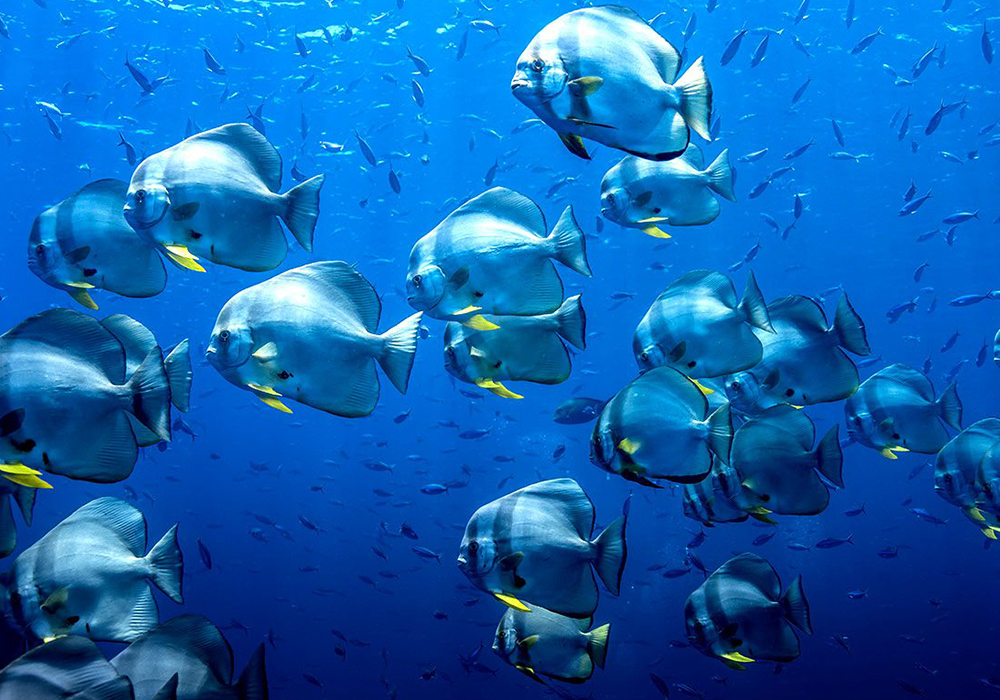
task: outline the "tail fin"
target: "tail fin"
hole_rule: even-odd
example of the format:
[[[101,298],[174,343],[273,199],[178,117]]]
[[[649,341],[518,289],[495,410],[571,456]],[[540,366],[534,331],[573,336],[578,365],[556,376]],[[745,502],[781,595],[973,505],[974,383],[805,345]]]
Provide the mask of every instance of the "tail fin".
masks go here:
[[[145,561],[149,568],[149,574],[154,584],[159,589],[176,603],[183,603],[182,585],[183,569],[183,557],[177,541],[177,526],[175,523],[154,546],[146,556]]]
[[[743,299],[737,307],[744,315],[751,325],[767,332],[774,333],[765,301],[756,282],[754,274],[749,272]]]
[[[808,634],[812,634],[809,605],[804,593],[801,575],[798,575],[781,596],[779,602],[787,619],[797,627]]]
[[[937,401],[937,405],[940,412],[940,416],[944,422],[956,430],[962,430],[961,426],[963,410],[962,404],[957,392],[957,384],[953,381],[944,391]]]
[[[555,257],[558,261],[585,276],[591,277],[592,273],[587,259],[585,237],[574,216],[572,206],[567,206],[548,238],[555,246]]]
[[[871,351],[866,337],[865,324],[852,306],[845,293],[839,300],[834,319],[833,329],[838,339],[838,344],[854,354],[865,356],[869,355]]]
[[[728,465],[730,452],[733,436],[733,429],[730,405],[727,401],[707,417],[708,431],[708,442],[709,448],[724,464]]]
[[[192,370],[190,358],[188,339],[184,339],[170,352],[164,360],[164,366],[170,391],[171,403],[182,412],[188,412],[190,405],[190,395],[192,376]]]
[[[409,378],[415,355],[420,322],[422,314],[416,313],[381,335],[383,342],[383,349],[377,360],[389,379],[400,393],[406,393]]]
[[[565,300],[562,304],[554,313],[557,323],[557,331],[567,342],[580,349],[585,349],[586,317],[580,295],[576,295]]]
[[[126,409],[141,423],[164,441],[170,441],[170,389],[160,348],[154,346],[126,384],[129,394]]]
[[[587,652],[594,664],[600,668],[604,668],[606,660],[608,642],[610,630],[610,622],[587,633],[588,640],[587,645]]]
[[[241,674],[236,685],[236,700],[268,700],[269,694],[265,662],[265,647],[262,643],[254,653]]]
[[[320,174],[294,187],[284,195],[287,204],[287,208],[282,218],[292,234],[301,246],[308,252],[312,252],[314,231],[319,214],[320,190],[325,180],[325,175]]]
[[[623,515],[610,524],[597,538],[594,542],[596,553],[595,570],[609,592],[616,596],[620,594],[621,582],[627,557],[627,548],[625,536],[630,502],[630,497],[626,500],[623,510]]]
[[[734,172],[728,158],[728,149],[724,149],[709,166],[706,172],[709,179],[709,187],[714,191],[729,201],[736,202],[736,196],[734,190]]]
[[[825,479],[839,488],[844,488],[842,472],[843,456],[839,441],[839,424],[835,424],[821,440],[815,451],[817,459],[817,469]]]
[[[673,86],[681,95],[681,102],[679,110],[687,125],[706,141],[711,141],[709,120],[711,116],[712,102],[712,88],[704,69],[704,57],[699,57],[685,72]]]

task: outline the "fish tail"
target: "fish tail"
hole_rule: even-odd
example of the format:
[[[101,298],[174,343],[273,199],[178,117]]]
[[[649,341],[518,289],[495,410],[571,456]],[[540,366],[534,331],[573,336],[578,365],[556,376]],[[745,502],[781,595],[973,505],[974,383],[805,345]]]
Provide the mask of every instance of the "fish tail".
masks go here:
[[[699,57],[675,83],[674,87],[681,95],[680,105],[678,109],[688,126],[707,141],[711,141],[709,121],[711,117],[712,103],[712,88],[704,68],[704,57]]]
[[[743,298],[738,307],[751,325],[767,332],[774,332],[765,300],[756,282],[755,276],[751,270],[748,276]]]
[[[401,394],[406,392],[415,355],[420,322],[422,317],[422,313],[416,313],[403,321],[380,336],[383,342],[383,348],[377,360],[389,379]]]
[[[265,647],[262,643],[253,654],[240,676],[236,685],[236,700],[266,700],[269,696],[265,660]]]
[[[308,252],[312,252],[314,231],[319,214],[320,196],[320,190],[325,180],[325,175],[321,174],[307,180],[289,190],[284,196],[287,208],[281,217],[298,243]]]
[[[840,299],[836,310],[833,328],[838,340],[838,344],[854,354],[865,356],[869,355],[871,351],[866,335],[865,324],[854,309],[845,293]]]
[[[801,575],[798,575],[780,597],[779,603],[788,621],[808,634],[812,634],[810,614],[810,608],[804,593]]]
[[[730,405],[727,401],[707,417],[709,449],[725,464],[729,465],[729,457],[733,436],[733,430]]]
[[[581,295],[576,295],[565,300],[559,308],[554,313],[557,323],[557,331],[567,342],[580,349],[585,349],[586,315],[581,302]]]
[[[184,339],[168,354],[163,363],[166,372],[168,385],[170,390],[171,402],[177,409],[183,412],[188,412],[190,405],[190,395],[192,376],[192,369],[190,360],[188,339]]]
[[[957,384],[953,381],[944,391],[936,403],[940,413],[939,414],[944,422],[956,430],[962,430],[961,426],[963,411],[963,407],[957,392]]]
[[[170,403],[171,393],[160,347],[154,347],[149,353],[127,383],[128,395],[128,404],[125,408],[141,423],[164,441],[170,441]]]
[[[585,237],[574,216],[572,206],[567,206],[547,240],[553,242],[555,246],[555,258],[561,263],[587,277],[591,277],[592,273],[587,258]]]
[[[627,548],[625,535],[630,501],[630,496],[626,501],[623,510],[623,515],[610,524],[597,538],[593,543],[596,550],[596,560],[594,565],[598,575],[609,592],[617,596],[620,592],[621,582],[627,557]]]
[[[736,196],[734,190],[734,172],[729,160],[728,153],[728,149],[724,149],[715,159],[706,171],[709,179],[708,186],[715,192],[729,201],[736,202]]]
[[[587,652],[594,664],[600,668],[604,668],[607,654],[607,649],[610,630],[610,622],[597,628],[587,633]]]
[[[843,456],[839,441],[839,424],[834,424],[821,440],[815,451],[817,459],[817,470],[825,479],[839,488],[844,488],[842,472]]]
[[[177,526],[175,523],[153,547],[144,559],[150,571],[150,577],[154,584],[158,588],[174,602],[183,603],[182,585],[183,575],[183,556],[177,541]]]

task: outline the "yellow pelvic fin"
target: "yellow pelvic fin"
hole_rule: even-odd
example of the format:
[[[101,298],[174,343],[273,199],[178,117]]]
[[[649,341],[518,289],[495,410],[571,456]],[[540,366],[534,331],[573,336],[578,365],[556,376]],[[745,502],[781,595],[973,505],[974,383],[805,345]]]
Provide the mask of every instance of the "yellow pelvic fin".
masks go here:
[[[523,399],[524,397],[509,390],[502,383],[486,378],[476,380],[476,385],[487,390],[496,395],[503,398],[514,399]]]
[[[52,489],[52,485],[36,476],[32,474],[18,474],[2,473],[0,476],[11,482],[24,487],[39,489]]]
[[[979,522],[983,522],[987,519],[985,517],[979,509],[973,506],[966,509],[966,514],[972,519]]]
[[[652,224],[645,226],[641,229],[643,233],[652,237],[666,239],[671,238],[671,235],[665,232],[657,226]]]
[[[884,457],[888,459],[894,460],[898,459],[897,455],[893,452],[892,448],[884,448],[878,452]]]
[[[199,258],[191,253],[186,246],[178,245],[168,245],[163,247],[166,255],[174,262],[183,268],[198,272],[206,272],[205,268],[198,262]]]
[[[982,530],[983,534],[988,538],[992,540],[997,540],[997,536],[995,530],[989,527],[983,527]]]
[[[770,514],[774,512],[767,509],[762,506],[756,506],[747,510],[747,512],[755,514],[762,515]]]
[[[788,405],[797,410],[801,410],[805,407],[801,405],[788,404]]]
[[[499,326],[486,319],[484,316],[478,314],[462,322],[463,325],[477,331],[487,331],[496,330],[500,328]]]
[[[90,295],[85,289],[76,288],[72,288],[66,290],[70,297],[80,305],[90,310],[98,310],[98,306],[94,301]]]
[[[627,454],[632,455],[641,447],[641,443],[638,442],[629,438],[624,438],[618,443],[617,447]]]
[[[451,314],[457,316],[476,312],[482,310],[482,307],[471,305],[456,311]]]
[[[513,609],[522,612],[531,612],[530,608],[522,602],[514,597],[498,593],[493,593],[494,597],[500,602]]]
[[[285,405],[281,400],[272,396],[262,395],[258,395],[258,397],[265,405],[285,413],[291,414],[292,410]]]
[[[247,386],[253,391],[268,395],[277,397],[281,397],[283,395],[270,387],[269,387],[254,383],[248,383]]]
[[[890,448],[892,451],[897,452],[911,452],[908,448],[900,446],[895,446]]]
[[[753,659],[742,654],[737,651],[734,651],[729,653],[721,655],[721,658],[727,659],[739,663],[754,663],[756,659]]]
[[[0,472],[18,475],[41,475],[40,471],[31,468],[19,463],[0,463]]]
[[[707,396],[715,393],[715,390],[707,387],[702,384],[695,379],[690,379],[698,388],[703,394]]]
[[[669,220],[665,217],[654,216],[648,218],[637,221],[636,223],[643,224],[648,224],[661,222]]]
[[[94,289],[97,287],[92,284],[84,282],[64,282],[63,284],[66,286],[81,289]]]

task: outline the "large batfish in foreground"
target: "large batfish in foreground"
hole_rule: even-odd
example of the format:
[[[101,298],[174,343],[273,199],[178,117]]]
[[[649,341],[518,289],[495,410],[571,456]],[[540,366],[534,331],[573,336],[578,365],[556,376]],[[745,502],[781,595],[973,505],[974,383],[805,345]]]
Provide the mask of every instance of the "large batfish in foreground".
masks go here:
[[[142,298],[157,295],[165,288],[167,277],[163,262],[154,245],[137,235],[124,218],[122,210],[128,188],[127,183],[111,178],[90,183],[76,193],[42,212],[35,220],[29,237],[28,268],[45,283],[67,292],[73,299],[86,308],[96,311],[98,307],[88,290],[101,289],[127,297]]]
[[[314,231],[319,214],[319,193],[326,176],[318,175],[281,194],[282,161],[278,151],[256,130],[247,124],[237,122],[191,136],[183,141],[142,161],[133,174],[124,204],[124,217],[138,234],[154,245],[177,265],[195,271],[205,271],[199,260],[204,258],[214,263],[251,271],[265,271],[276,268],[287,256],[287,241],[278,221],[282,220],[305,251],[312,251]]]
[[[220,631],[206,619],[197,615],[183,615],[172,619],[147,632],[111,660],[117,671],[130,680],[135,690],[135,700],[241,700],[267,700],[269,693],[263,644],[259,645],[237,680],[233,680],[234,662],[232,649]]]
[[[104,483],[120,481],[132,472],[140,447],[171,439],[171,405],[187,411],[192,377],[186,339],[164,358],[150,331],[129,317],[117,315],[100,322],[82,313],[66,309],[54,309],[29,318],[0,337],[0,475],[25,486],[46,487],[36,477],[40,470],[76,479]]]
[[[685,605],[685,619],[688,637],[693,647],[706,655],[718,658],[731,667],[738,668],[758,660],[789,662],[798,657],[800,652],[799,640],[792,626],[811,634],[810,610],[799,575],[783,593],[779,577],[768,561],[756,555],[747,553],[735,557],[716,570],[688,598]]]
[[[505,188],[494,188],[462,204],[433,230],[418,240],[411,250],[406,285],[407,299],[411,306],[433,318],[461,322],[477,330],[495,329],[496,325],[483,318],[482,314],[524,316],[552,313],[563,303],[563,285],[552,261],[557,261],[589,278],[591,272],[587,259],[584,235],[573,215],[572,207],[566,208],[551,233],[547,233],[545,218],[540,208],[530,198]]]
[[[632,9],[611,5],[577,9],[557,18],[538,33],[519,57],[511,86],[514,96],[557,132],[568,149],[577,156],[589,158],[582,137],[651,160],[669,160],[682,154],[688,145],[691,131],[711,141],[709,126],[712,106],[712,89],[700,57],[678,78],[682,56]]]
[[[564,478],[540,482],[511,493],[479,508],[470,519],[461,544],[458,565],[473,584],[512,608],[526,612],[536,605],[560,614],[577,618],[589,618],[597,607],[598,590],[592,571],[592,566],[611,594],[618,595],[626,558],[625,532],[628,507],[627,500],[622,516],[610,524],[596,539],[592,539],[595,516],[595,507],[575,480]]]
[[[377,333],[382,304],[374,287],[356,270],[345,262],[327,261],[296,268],[238,293],[226,303],[219,315],[207,351],[208,361],[230,382],[253,393],[266,404],[284,412],[292,412],[281,399],[288,398],[332,414],[347,417],[367,416],[375,409],[380,388],[375,366],[377,362],[397,389],[405,394],[414,358],[421,314],[416,313],[382,334]]]
[[[143,513],[119,498],[103,497],[90,502],[77,510],[16,558],[9,573],[3,576],[5,612],[9,620],[29,638],[46,641],[64,635],[80,635],[96,641],[130,642],[158,624],[158,613],[150,582],[175,602],[182,603],[183,558],[178,545],[175,525],[146,553],[147,526]]]
[[[85,638],[77,636],[66,636],[30,650],[0,671],[0,700],[134,700],[132,685],[128,679],[120,676],[95,643]]]

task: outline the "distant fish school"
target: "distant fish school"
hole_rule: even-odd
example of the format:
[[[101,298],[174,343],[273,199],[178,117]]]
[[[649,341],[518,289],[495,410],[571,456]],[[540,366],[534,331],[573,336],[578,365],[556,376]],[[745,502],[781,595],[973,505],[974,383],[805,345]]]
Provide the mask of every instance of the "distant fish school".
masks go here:
[[[715,270],[692,270],[674,279],[653,301],[635,331],[632,347],[639,374],[608,399],[576,398],[556,409],[557,423],[594,423],[589,457],[597,467],[647,489],[683,484],[683,514],[705,526],[823,513],[834,489],[845,488],[838,425],[819,438],[805,407],[843,400],[849,439],[894,460],[907,451],[935,455],[935,491],[992,540],[1000,529],[1000,423],[991,417],[962,429],[962,404],[953,380],[938,394],[924,371],[893,363],[861,381],[854,357],[871,355],[864,323],[844,292],[831,320],[813,298],[794,295],[767,302],[751,272],[741,299],[730,276]],[[445,322],[443,362],[450,375],[505,399],[523,399],[508,383],[559,384],[573,372],[570,348],[586,348],[586,316],[580,295],[566,298],[559,268],[591,278],[586,237],[569,205],[550,227],[541,208],[524,194],[492,185],[493,169],[484,192],[461,204],[413,245],[405,277],[406,299],[417,313],[380,332],[380,296],[359,270],[346,262],[318,260],[244,288],[223,305],[207,346],[206,360],[231,384],[279,412],[291,413],[290,401],[347,419],[371,415],[379,399],[379,368],[399,392],[406,393],[423,317]],[[219,630],[201,616],[185,615],[161,623],[151,586],[180,604],[183,563],[175,525],[147,552],[145,516],[124,501],[102,497],[81,507],[16,557],[1,580],[4,615],[36,647],[0,672],[0,700],[267,698],[263,645],[234,681],[232,651]],[[289,247],[282,223],[299,246],[311,253],[324,174],[281,191],[283,163],[258,111],[243,122],[200,132],[139,162],[129,182],[99,179],[39,214],[28,237],[28,267],[38,278],[93,311],[99,291],[134,298],[155,296],[168,285],[165,261],[181,271],[206,272],[205,262],[249,272],[269,272],[283,263]],[[728,149],[707,160],[692,137],[711,142],[713,93],[702,56],[682,70],[682,54],[630,8],[600,5],[567,12],[541,29],[517,59],[510,91],[578,157],[589,160],[588,140],[627,154],[602,177],[599,205],[606,220],[663,239],[667,228],[709,225],[736,196]],[[54,309],[29,317],[0,337],[0,556],[12,554],[18,540],[11,502],[30,526],[36,495],[51,474],[94,483],[119,482],[132,474],[140,449],[171,439],[172,410],[188,410],[192,372],[187,339],[166,352],[143,324],[120,313],[100,321],[73,309]],[[595,535],[595,506],[575,479],[534,482],[487,503],[471,514],[458,548],[457,565],[472,585],[505,606],[492,647],[502,660],[539,683],[585,681],[607,661],[611,625],[592,626],[601,584],[612,596],[622,593],[631,496],[607,527]],[[785,587],[774,568],[760,556],[740,553],[711,573],[689,552],[689,561],[706,575],[682,608],[689,644],[736,670],[758,661],[789,663],[800,655],[799,632],[813,633],[812,616],[800,576]],[[153,94],[168,78],[148,79],[126,56],[125,66],[145,96]],[[926,126],[927,135],[964,102],[942,105]],[[928,199],[912,188],[899,215],[908,217]],[[380,162],[372,147],[355,131],[359,152],[372,167]],[[746,28],[725,46],[720,64],[734,60]],[[129,644],[109,662],[93,642]],[[859,55],[884,34],[879,27],[849,51]],[[205,68],[218,76],[228,70],[204,47]],[[431,75],[429,64],[407,48],[406,55],[422,77]],[[41,106],[52,135],[62,138],[51,104]],[[791,166],[776,171],[749,191],[753,199]],[[966,222],[979,212],[959,211],[942,220],[947,226]],[[751,68],[765,59],[770,33],[753,50]],[[984,24],[981,41],[984,59],[993,62],[992,42]],[[915,300],[888,311],[890,323],[917,306]],[[953,305],[972,305],[996,293],[956,298]],[[815,546],[834,549],[853,539],[825,538]],[[425,90],[413,79],[412,99],[424,107]],[[934,48],[912,68],[916,78],[934,57]],[[811,140],[783,156],[793,161],[814,145]],[[415,555],[440,561],[440,554],[415,544]],[[445,494],[448,485],[428,484],[423,494]],[[499,33],[495,24],[478,19],[470,26]],[[211,569],[211,555],[199,539],[200,560]],[[401,180],[389,165],[389,185],[399,193]],[[803,198],[795,195],[794,217],[802,216]],[[304,57],[310,50],[297,34],[296,49]],[[800,101],[811,81],[805,81],[791,100]],[[319,526],[300,515],[302,525],[319,534]],[[136,150],[120,136],[131,164]],[[993,357],[1000,364],[1000,333]]]

